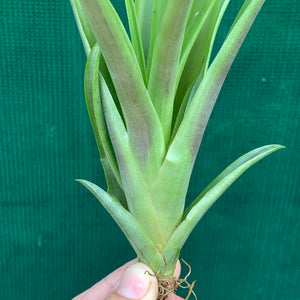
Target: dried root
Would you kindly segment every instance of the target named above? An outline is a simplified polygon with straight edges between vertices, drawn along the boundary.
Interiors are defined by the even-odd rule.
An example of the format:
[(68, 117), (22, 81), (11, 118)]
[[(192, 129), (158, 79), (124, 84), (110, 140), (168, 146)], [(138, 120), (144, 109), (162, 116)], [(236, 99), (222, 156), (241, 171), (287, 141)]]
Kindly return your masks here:
[(154, 276), (158, 279), (159, 285), (158, 292), (158, 296), (157, 300), (163, 300), (167, 298), (168, 296), (176, 291), (178, 287), (184, 289), (188, 289), (188, 293), (185, 299), (186, 300), (188, 300), (192, 293), (195, 299), (196, 300), (197, 300), (197, 297), (193, 289), (195, 282), (195, 281), (190, 284), (187, 280), (191, 273), (191, 266), (186, 262), (182, 259), (183, 263), (187, 266), (189, 270), (187, 274), (183, 279), (181, 278), (175, 278), (174, 276), (170, 275), (160, 275), (159, 273), (155, 274), (151, 274), (147, 272), (150, 276)]

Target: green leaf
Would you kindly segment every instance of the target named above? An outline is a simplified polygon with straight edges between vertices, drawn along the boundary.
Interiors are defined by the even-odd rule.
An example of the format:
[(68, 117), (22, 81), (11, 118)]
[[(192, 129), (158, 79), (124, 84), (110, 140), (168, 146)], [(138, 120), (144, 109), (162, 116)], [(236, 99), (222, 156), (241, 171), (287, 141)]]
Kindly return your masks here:
[[(151, 28), (150, 33), (151, 31), (149, 49), (147, 57), (147, 71), (149, 76), (152, 64), (153, 50), (155, 46), (156, 42), (156, 38), (159, 31), (160, 31), (162, 19), (163, 19), (166, 8), (168, 1), (154, 0), (149, 0), (149, 2), (152, 2), (152, 11)], [(150, 3), (148, 5), (149, 9), (150, 7)], [(149, 10), (148, 12), (145, 13), (149, 13)]]
[[(162, 224), (165, 235), (168, 239), (174, 229), (179, 223), (181, 220), (184, 209), (186, 195), (190, 176), (186, 172), (190, 171), (182, 168), (181, 162), (178, 162), (177, 158), (185, 155), (187, 162), (190, 155), (187, 150), (179, 155), (175, 152), (173, 156), (168, 152), (163, 164), (158, 173), (151, 187), (150, 195), (154, 195), (153, 200), (153, 204), (157, 211), (157, 214), (160, 220), (163, 220)], [(189, 166), (188, 162), (186, 166)]]
[(129, 210), (140, 223), (152, 240), (158, 244), (165, 242), (165, 235), (161, 227), (162, 220), (159, 220), (155, 207), (154, 207), (149, 193), (149, 189), (146, 183), (143, 172), (139, 165), (132, 149), (126, 128), (112, 98), (108, 88), (103, 78), (101, 78), (100, 85), (101, 97), (103, 104), (104, 113), (108, 129), (116, 156), (120, 172), (122, 182)]
[(128, 207), (125, 195), (123, 189), (120, 185), (115, 176), (114, 175), (108, 160), (107, 157), (101, 157), (100, 159), (101, 161), (106, 179), (107, 185), (107, 192), (113, 196), (120, 201), (120, 202), (124, 208), (128, 209)]
[[(207, 1), (194, 2), (191, 12), (188, 26), (189, 26), (185, 34), (182, 50), (180, 62), (180, 66), (181, 72), (178, 74), (181, 76), (183, 68), (184, 69), (188, 70), (194, 75), (192, 77), (187, 70), (184, 75), (182, 79), (190, 85), (195, 79), (200, 72), (203, 65), (207, 58), (206, 56), (207, 48), (210, 42), (214, 28), (216, 18), (217, 14), (218, 6), (219, 1), (205, 0)], [(191, 76), (193, 79), (190, 79)]]
[[(173, 119), (172, 132), (170, 140), (170, 144), (172, 143), (179, 127), (184, 117), (185, 112), (188, 105), (193, 98), (195, 93), (194, 88), (197, 83), (196, 83), (192, 86), (186, 91), (184, 96), (182, 100), (181, 98), (182, 94), (178, 93), (177, 96), (180, 98), (176, 99), (175, 98), (174, 108)], [(202, 74), (199, 75), (199, 80), (202, 80)]]
[(166, 143), (170, 137), (173, 109), (173, 102), (177, 86), (177, 74), (184, 34), (187, 21), (192, 4), (192, 0), (169, 0), (167, 3), (160, 26), (160, 30), (157, 33), (155, 40), (155, 44), (153, 47), (153, 52), (150, 69), (148, 89), (151, 98), (161, 121)]
[(95, 36), (99, 45), (115, 87), (121, 106), (123, 112), (130, 141), (133, 148), (137, 156), (139, 164), (144, 167), (145, 175), (150, 177), (157, 172), (157, 170), (165, 153), (165, 146), (162, 128), (158, 117), (145, 86), (143, 78), (135, 53), (122, 23), (109, 0), (95, 0), (85, 1), (81, 0), (81, 3), (92, 27)]
[(88, 57), (85, 73), (84, 83), (85, 89), (86, 103), (89, 114), (100, 156), (101, 161), (105, 175), (107, 184), (108, 192), (116, 196), (121, 202), (124, 207), (127, 207), (125, 196), (122, 188), (122, 184), (119, 171), (114, 153), (106, 126), (103, 114), (100, 96), (99, 75), (100, 52), (99, 48), (96, 44), (91, 51)]
[(238, 159), (230, 165), (214, 180), (207, 187), (194, 201), (186, 210), (183, 216), (183, 220), (173, 233), (166, 246), (166, 249), (176, 247), (181, 248), (184, 244), (189, 235), (205, 213), (228, 188), (249, 168), (263, 158), (277, 150), (284, 148), (284, 146), (278, 145), (268, 145), (252, 150)]
[(106, 126), (102, 109), (102, 105), (100, 97), (99, 72), (100, 55), (101, 55), (98, 45), (95, 45), (89, 54), (86, 66), (84, 81), (84, 86), (86, 99), (86, 103), (97, 144), (100, 154), (102, 160), (105, 161), (107, 158), (107, 162), (103, 166), (109, 188), (111, 181), (115, 179), (118, 183), (121, 188), (122, 186), (120, 175), (117, 163), (114, 152), (111, 146), (111, 143), (108, 131)]
[(87, 57), (95, 44), (96, 43), (96, 39), (92, 31), (89, 23), (85, 15), (84, 15), (82, 7), (79, 0), (70, 0), (73, 11), (75, 18), (79, 31), (83, 44)]
[(133, 0), (125, 0), (126, 7), (129, 25), (130, 31), (131, 41), (137, 57), (143, 77), (145, 84), (147, 84), (146, 66), (145, 65), (144, 52), (140, 33), (136, 11), (135, 4)]
[(205, 60), (205, 64), (204, 73), (206, 73), (209, 64), (212, 51), (217, 33), (222, 19), (225, 12), (230, 1), (231, 0), (220, 0), (219, 3), (217, 14), (217, 17), (215, 22), (214, 27), (211, 38), (208, 51), (207, 52), (207, 57)]
[(137, 17), (140, 30), (141, 37), (145, 59), (147, 61), (150, 44), (150, 40), (152, 23), (152, 13), (148, 13), (153, 11), (153, 0), (136, 0), (135, 3)]
[[(70, 0), (73, 10), (77, 25), (81, 36), (85, 51), (87, 56), (90, 54), (91, 50), (95, 45), (97, 42), (87, 18), (83, 11), (83, 9), (81, 5), (79, 0)], [(100, 67), (99, 67), (102, 74), (103, 75), (108, 86), (118, 107), (120, 107), (114, 86), (111, 79), (110, 75), (102, 55), (101, 54), (100, 63)]]
[(165, 263), (165, 267), (162, 271), (162, 274), (169, 275), (173, 275), (175, 270), (176, 264), (179, 258), (181, 248), (168, 248), (166, 249), (164, 249), (163, 254), (162, 253)]
[(188, 106), (182, 121), (170, 146), (166, 157), (176, 158), (176, 162), (169, 166), (173, 167), (166, 173), (180, 174), (182, 182), (187, 186), (181, 186), (182, 189), (186, 190), (197, 153), (201, 143), (203, 135), (216, 100), (231, 65), (242, 43), (256, 16), (262, 5), (265, 0), (253, 0), (244, 10), (244, 12), (234, 26), (207, 72), (203, 78), (198, 88)]
[(183, 45), (183, 47), (178, 75), (179, 75), (178, 80), (180, 79), (179, 85), (176, 96), (177, 111), (179, 109), (181, 102), (186, 93), (194, 84), (197, 79), (197, 89), (205, 73), (206, 73), (211, 54), (212, 49), (217, 31), (221, 20), (228, 4), (230, 0), (207, 0), (205, 1), (195, 1), (192, 8), (189, 23), (189, 27), (185, 35), (185, 39)]
[(119, 226), (131, 244), (133, 248), (137, 254), (139, 259), (143, 262), (147, 264), (152, 262), (152, 266), (155, 270), (160, 268), (165, 264), (158, 250), (148, 236), (141, 226), (137, 221), (117, 200), (102, 189), (96, 185), (88, 181), (84, 180), (76, 180), (85, 186), (93, 194), (110, 214)]

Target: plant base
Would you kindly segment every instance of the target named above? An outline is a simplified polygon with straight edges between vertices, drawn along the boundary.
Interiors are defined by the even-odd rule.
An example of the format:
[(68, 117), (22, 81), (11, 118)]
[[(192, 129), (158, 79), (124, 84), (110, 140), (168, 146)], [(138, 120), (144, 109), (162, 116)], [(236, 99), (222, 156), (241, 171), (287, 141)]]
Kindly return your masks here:
[(184, 278), (177, 278), (171, 275), (152, 274), (148, 274), (157, 278), (159, 284), (158, 289), (158, 295), (157, 300), (163, 300), (165, 299), (176, 291), (178, 287), (184, 289), (188, 289), (188, 293), (185, 299), (186, 300), (188, 300), (192, 293), (195, 299), (196, 300), (197, 300), (197, 296), (193, 290), (194, 285), (196, 281), (194, 281), (190, 284), (187, 280), (191, 273), (191, 266), (186, 262), (182, 259), (181, 259), (186, 266), (187, 266), (189, 270), (187, 274)]

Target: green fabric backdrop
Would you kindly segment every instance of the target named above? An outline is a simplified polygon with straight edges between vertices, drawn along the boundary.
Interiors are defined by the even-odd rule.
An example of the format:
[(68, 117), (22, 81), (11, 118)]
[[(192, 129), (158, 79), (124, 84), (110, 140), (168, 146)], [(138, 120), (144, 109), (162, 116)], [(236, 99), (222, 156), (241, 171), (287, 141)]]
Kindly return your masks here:
[[(97, 201), (73, 179), (84, 178), (104, 186), (104, 179), (84, 102), (83, 79), (85, 56), (69, 2), (60, 0), (1, 0), (0, 5), (0, 113), (0, 299), (69, 299), (90, 286), (117, 267), (134, 257), (134, 253), (119, 229)], [(287, 300), (300, 299), (300, 263), (299, 226), (300, 220), (299, 167), (300, 141), (299, 137), (300, 93), (300, 0), (268, 0), (265, 5), (238, 56), (226, 81), (206, 132), (189, 193), (188, 202), (230, 162), (248, 150), (269, 143), (281, 143), (287, 147), (264, 160), (250, 170), (214, 205), (194, 231), (182, 252), (182, 257), (193, 266), (192, 279), (197, 279), (195, 290), (199, 299), (283, 299)], [(224, 37), (231, 21), (242, 1), (231, 2), (218, 37), (219, 42)], [(113, 1), (124, 18), (124, 1)]]

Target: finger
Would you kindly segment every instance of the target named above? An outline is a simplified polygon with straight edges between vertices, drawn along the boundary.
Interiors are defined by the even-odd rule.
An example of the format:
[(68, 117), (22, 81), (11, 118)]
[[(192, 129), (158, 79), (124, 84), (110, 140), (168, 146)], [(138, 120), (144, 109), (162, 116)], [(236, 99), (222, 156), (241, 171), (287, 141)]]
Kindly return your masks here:
[(121, 278), (119, 283), (114, 290), (105, 300), (118, 300), (131, 299), (152, 300), (156, 300), (158, 292), (158, 285), (156, 277), (153, 274), (152, 270), (143, 263), (136, 263), (126, 268)]
[(137, 262), (136, 258), (123, 265), (103, 279), (99, 282), (94, 285), (90, 288), (74, 298), (72, 299), (75, 300), (81, 300), (85, 299), (98, 300), (103, 300), (109, 294), (119, 281), (125, 269), (129, 266)]

